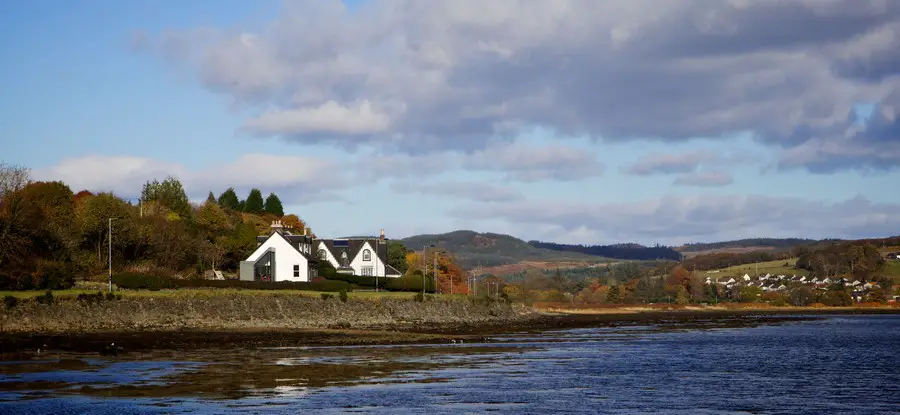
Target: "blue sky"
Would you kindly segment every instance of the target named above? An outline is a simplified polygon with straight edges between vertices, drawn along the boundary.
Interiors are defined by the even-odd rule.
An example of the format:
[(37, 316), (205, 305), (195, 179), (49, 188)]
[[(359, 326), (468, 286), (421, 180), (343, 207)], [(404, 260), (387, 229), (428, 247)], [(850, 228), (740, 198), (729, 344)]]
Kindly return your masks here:
[[(0, 123), (3, 129), (0, 162), (27, 165), (36, 179), (65, 181), (77, 190), (110, 190), (124, 197), (136, 197), (142, 182), (170, 174), (180, 177), (193, 200), (234, 185), (243, 194), (253, 187), (275, 192), (322, 237), (386, 231), (389, 237), (464, 229), (509, 233), (522, 238), (591, 244), (629, 242), (674, 244), (745, 237), (865, 237), (897, 234), (900, 229), (900, 139), (896, 116), (900, 110), (900, 68), (889, 57), (900, 41), (898, 7), (863, 1), (811, 4), (793, 3), (699, 7), (692, 1), (667, 1), (662, 19), (647, 17), (659, 8), (654, 1), (527, 3), (496, 2), (482, 11), (477, 2), (434, 1), (394, 7), (392, 2), (108, 1), (93, 0), (72, 8), (50, 1), (18, 1), (6, 5), (0, 21)], [(792, 23), (783, 33), (769, 34), (759, 15), (778, 15)]]

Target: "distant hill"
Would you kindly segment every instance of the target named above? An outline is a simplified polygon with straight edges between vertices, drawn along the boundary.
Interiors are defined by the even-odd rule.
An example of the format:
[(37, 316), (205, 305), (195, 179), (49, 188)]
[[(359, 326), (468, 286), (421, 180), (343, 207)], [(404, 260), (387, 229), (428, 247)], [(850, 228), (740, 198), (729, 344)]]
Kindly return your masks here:
[(798, 246), (815, 244), (822, 241), (812, 239), (794, 238), (750, 238), (737, 240), (708, 243), (690, 243), (677, 248), (680, 252), (690, 252), (711, 251), (740, 248), (759, 248), (760, 250), (781, 249), (786, 249)]
[(486, 267), (513, 264), (525, 261), (574, 261), (597, 262), (605, 260), (603, 257), (574, 252), (566, 252), (535, 247), (520, 239), (507, 235), (491, 233), (480, 233), (468, 230), (460, 230), (448, 233), (433, 235), (417, 235), (399, 240), (409, 249), (420, 251), (426, 246), (434, 245), (452, 252), (464, 267), (473, 267), (479, 265)]
[(537, 248), (540, 248), (563, 252), (569, 252), (600, 256), (610, 258), (626, 260), (647, 260), (668, 259), (677, 261), (682, 259), (682, 255), (680, 252), (668, 247), (661, 246), (649, 247), (633, 243), (624, 243), (612, 245), (573, 245), (534, 241), (529, 241), (529, 244)]

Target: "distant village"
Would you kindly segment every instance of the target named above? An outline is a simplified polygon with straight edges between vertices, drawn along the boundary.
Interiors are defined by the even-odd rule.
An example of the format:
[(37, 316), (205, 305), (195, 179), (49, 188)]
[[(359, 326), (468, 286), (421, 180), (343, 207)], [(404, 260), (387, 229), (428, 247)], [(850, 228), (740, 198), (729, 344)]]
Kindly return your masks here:
[(745, 274), (741, 277), (724, 277), (716, 279), (708, 275), (706, 279), (706, 285), (716, 284), (730, 290), (745, 287), (758, 287), (764, 292), (781, 292), (800, 287), (824, 291), (837, 284), (850, 289), (849, 293), (853, 301), (860, 302), (867, 301), (872, 290), (881, 288), (876, 282), (864, 282), (842, 278), (832, 279), (827, 277), (823, 278), (792, 275), (790, 276), (782, 274), (778, 275), (768, 274), (756, 277)]

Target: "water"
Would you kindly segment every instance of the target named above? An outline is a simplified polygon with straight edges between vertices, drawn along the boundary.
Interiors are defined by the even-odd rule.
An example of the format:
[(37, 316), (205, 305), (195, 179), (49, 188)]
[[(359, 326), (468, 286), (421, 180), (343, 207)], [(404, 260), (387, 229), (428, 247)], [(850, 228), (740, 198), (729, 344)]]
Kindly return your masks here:
[(160, 352), (107, 359), (90, 356), (67, 355), (26, 362), (0, 363), (0, 414), (53, 413), (294, 413), (312, 411), (319, 413), (539, 413), (828, 414), (900, 413), (900, 316), (835, 316), (769, 324), (764, 320), (744, 324), (701, 322), (691, 325), (663, 324), (569, 330), (499, 336), (486, 344), (295, 348), (181, 352)]

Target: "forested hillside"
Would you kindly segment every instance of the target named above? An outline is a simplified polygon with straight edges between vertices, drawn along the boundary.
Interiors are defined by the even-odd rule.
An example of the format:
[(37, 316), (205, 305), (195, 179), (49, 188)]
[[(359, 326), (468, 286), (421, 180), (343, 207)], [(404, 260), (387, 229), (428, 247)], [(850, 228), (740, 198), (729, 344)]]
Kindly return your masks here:
[(616, 259), (629, 260), (657, 260), (661, 259), (680, 260), (682, 256), (681, 253), (669, 247), (660, 246), (648, 247), (636, 244), (594, 245), (573, 245), (552, 243), (548, 242), (530, 241), (529, 244), (537, 248), (546, 249), (563, 252), (568, 252), (599, 256)]
[(706, 243), (693, 243), (685, 244), (677, 249), (682, 252), (690, 252), (707, 251), (732, 248), (773, 248), (777, 249), (786, 248), (791, 248), (797, 246), (806, 245), (821, 242), (813, 239), (795, 238), (751, 238), (737, 240)]
[(523, 261), (544, 261), (567, 260), (601, 261), (605, 258), (574, 252), (563, 252), (535, 247), (520, 239), (507, 235), (488, 233), (479, 233), (467, 230), (461, 230), (442, 234), (418, 235), (402, 239), (401, 242), (410, 249), (418, 251), (433, 245), (438, 248), (452, 252), (464, 267), (485, 266), (491, 266), (513, 264)]

